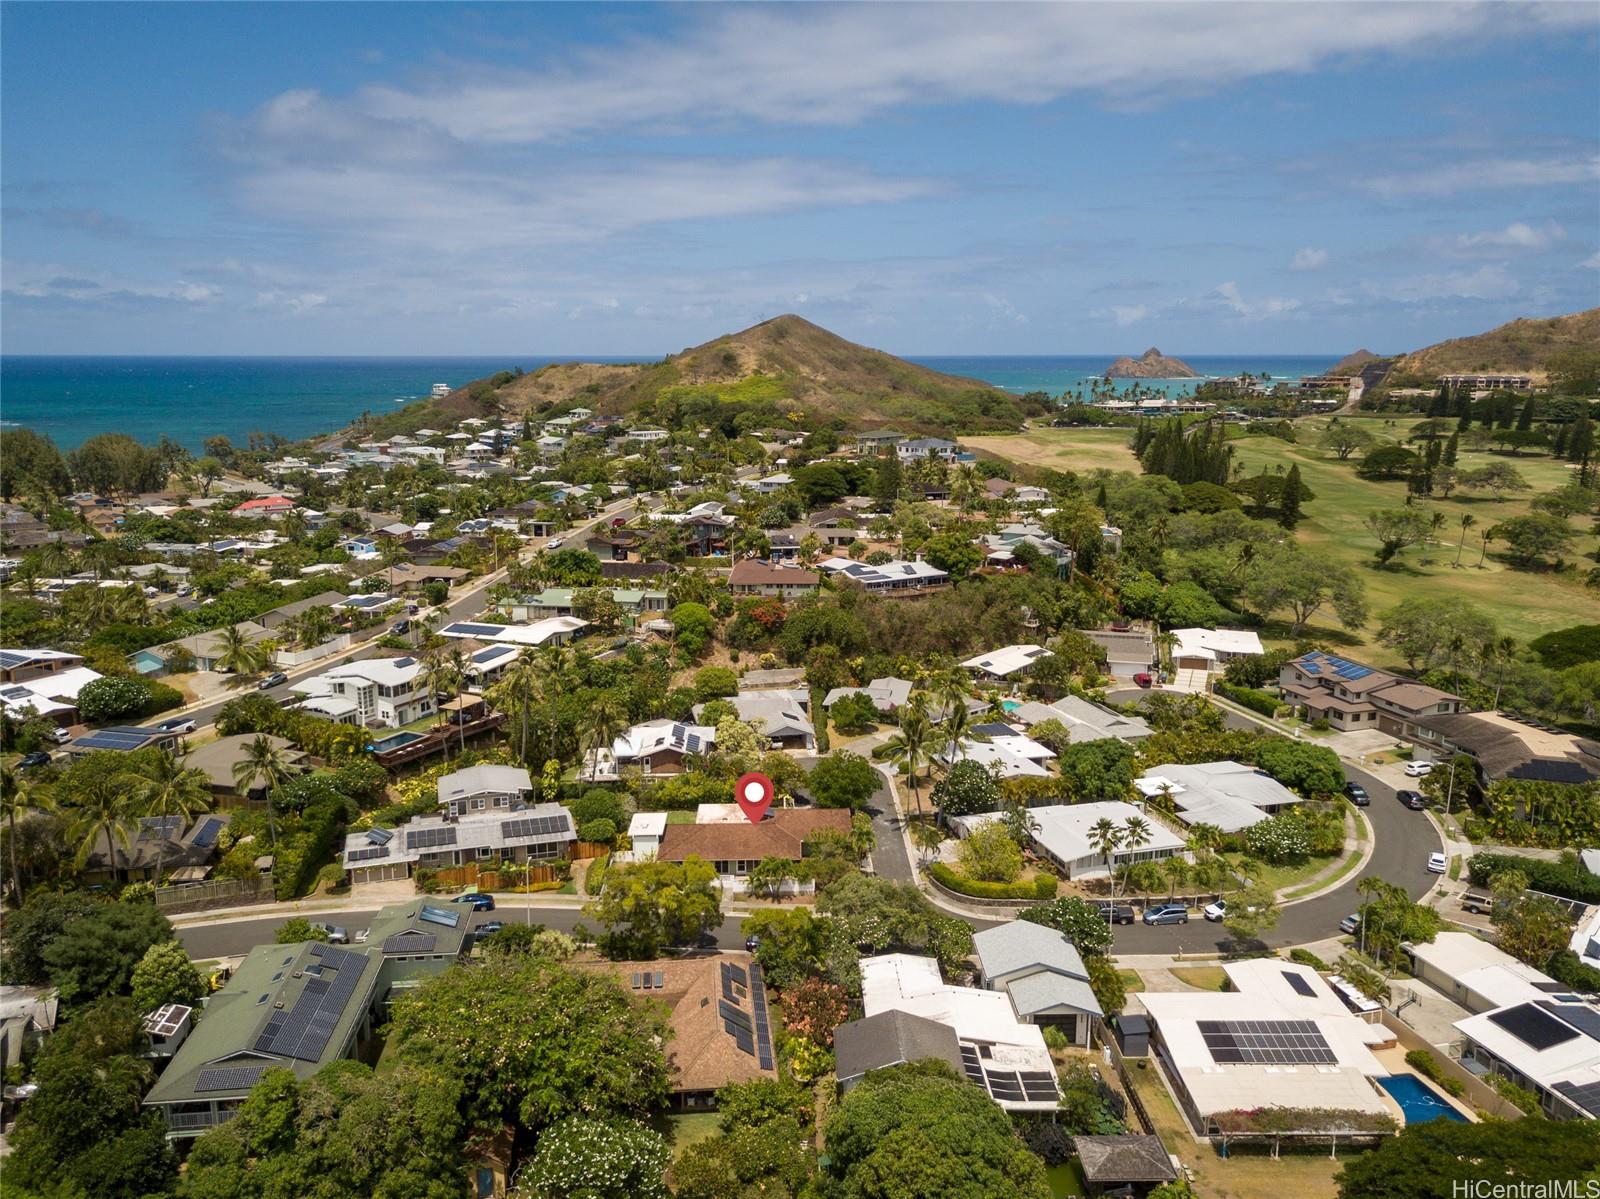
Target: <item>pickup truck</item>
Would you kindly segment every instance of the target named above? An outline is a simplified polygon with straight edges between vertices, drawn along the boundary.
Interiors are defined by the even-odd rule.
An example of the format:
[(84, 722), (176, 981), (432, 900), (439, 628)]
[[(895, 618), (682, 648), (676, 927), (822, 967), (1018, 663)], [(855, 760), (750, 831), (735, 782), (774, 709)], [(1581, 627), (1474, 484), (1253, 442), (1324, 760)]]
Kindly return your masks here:
[(1478, 891), (1469, 891), (1461, 897), (1461, 907), (1466, 911), (1484, 915), (1491, 915), (1494, 904), (1493, 898), (1489, 893)]

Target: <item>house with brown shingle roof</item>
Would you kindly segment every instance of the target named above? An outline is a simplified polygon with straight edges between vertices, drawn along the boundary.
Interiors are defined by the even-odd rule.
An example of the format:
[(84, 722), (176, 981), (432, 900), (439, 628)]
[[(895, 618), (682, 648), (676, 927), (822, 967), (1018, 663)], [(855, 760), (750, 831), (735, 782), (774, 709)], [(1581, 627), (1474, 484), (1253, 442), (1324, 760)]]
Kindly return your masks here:
[(676, 1106), (693, 1109), (714, 1106), (714, 1091), (727, 1084), (777, 1078), (770, 1038), (770, 1017), (760, 967), (748, 953), (723, 953), (707, 956), (638, 962), (572, 961), (571, 966), (610, 974), (636, 998), (664, 1003), (673, 1035), (664, 1048), (672, 1074), (672, 1094)]
[[(713, 864), (726, 891), (745, 891), (748, 874), (762, 859), (775, 857), (799, 863), (805, 856), (804, 841), (821, 832), (833, 832), (848, 836), (851, 830), (851, 813), (844, 809), (800, 808), (769, 810), (760, 824), (749, 823), (735, 807), (727, 820), (722, 815), (723, 805), (704, 805), (718, 810), (713, 820), (692, 824), (668, 824), (656, 856), (659, 861), (681, 862), (692, 856)], [(809, 882), (794, 889), (801, 891), (810, 889)]]
[(735, 595), (755, 595), (788, 598), (815, 593), (819, 588), (820, 576), (814, 572), (793, 566), (779, 565), (756, 559), (744, 559), (734, 565), (729, 578), (729, 590)]

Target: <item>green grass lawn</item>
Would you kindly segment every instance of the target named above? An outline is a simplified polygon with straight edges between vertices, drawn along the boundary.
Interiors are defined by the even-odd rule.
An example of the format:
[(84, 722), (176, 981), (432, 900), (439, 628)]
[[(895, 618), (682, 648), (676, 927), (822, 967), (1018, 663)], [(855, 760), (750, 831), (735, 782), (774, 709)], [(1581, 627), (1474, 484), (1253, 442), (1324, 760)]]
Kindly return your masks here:
[[(1480, 534), (1499, 521), (1529, 512), (1533, 497), (1555, 489), (1571, 478), (1565, 464), (1549, 458), (1461, 450), (1457, 469), (1472, 469), (1493, 461), (1510, 462), (1528, 481), (1532, 489), (1497, 500), (1483, 493), (1454, 493), (1447, 499), (1432, 498), (1422, 502), (1425, 510), (1446, 515), (1440, 543), (1410, 548), (1388, 569), (1377, 569), (1372, 555), (1378, 545), (1363, 523), (1370, 512), (1404, 506), (1405, 482), (1365, 480), (1355, 475), (1355, 459), (1342, 462), (1314, 446), (1326, 419), (1297, 421), (1300, 443), (1292, 445), (1274, 438), (1250, 437), (1232, 441), (1236, 458), (1250, 475), (1268, 467), (1296, 465), (1317, 499), (1307, 505), (1297, 535), (1302, 544), (1322, 550), (1341, 562), (1357, 567), (1365, 583), (1370, 611), (1377, 613), (1416, 594), (1457, 595), (1487, 611), (1505, 631), (1524, 641), (1572, 624), (1593, 622), (1600, 605), (1580, 584), (1551, 575), (1511, 570), (1490, 553), (1479, 570)], [(1420, 419), (1353, 418), (1377, 437), (1395, 441)], [(1469, 531), (1460, 569), (1453, 567), (1460, 535), (1460, 517), (1470, 512), (1478, 524)], [(1573, 523), (1586, 533), (1577, 539), (1575, 553), (1593, 551), (1596, 543), (1581, 521)], [(1369, 645), (1376, 633), (1376, 620), (1354, 635)]]
[(1053, 1199), (1070, 1199), (1074, 1197), (1087, 1196), (1089, 1192), (1078, 1161), (1074, 1159), (1060, 1165), (1046, 1168), (1046, 1176)]
[(717, 1134), (719, 1117), (716, 1112), (684, 1112), (654, 1116), (650, 1124), (665, 1137), (674, 1159), (692, 1146)]
[[(1299, 885), (1333, 863), (1337, 855), (1309, 857), (1305, 862), (1280, 865), (1259, 863), (1249, 876), (1256, 880), (1264, 882), (1275, 890)], [(1246, 855), (1238, 853), (1226, 853), (1221, 855), (1237, 873), (1239, 861)]]
[(1210, 991), (1221, 991), (1226, 987), (1227, 975), (1221, 966), (1176, 966), (1171, 968), (1171, 973), (1181, 981), (1191, 986)]
[(1145, 987), (1142, 978), (1136, 971), (1129, 969), (1119, 969), (1118, 974), (1126, 990), (1130, 992), (1142, 991)]

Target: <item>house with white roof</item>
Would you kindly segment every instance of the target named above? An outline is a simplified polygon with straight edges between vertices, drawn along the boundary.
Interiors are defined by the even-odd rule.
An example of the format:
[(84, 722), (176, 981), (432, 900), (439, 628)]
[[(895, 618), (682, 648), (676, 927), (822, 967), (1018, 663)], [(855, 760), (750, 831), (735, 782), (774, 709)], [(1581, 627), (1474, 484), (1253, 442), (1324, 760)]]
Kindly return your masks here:
[(709, 753), (716, 737), (715, 728), (663, 718), (635, 725), (614, 740), (611, 750), (585, 756), (580, 768), (584, 777), (596, 780), (616, 779), (623, 772), (635, 772), (647, 779), (670, 777), (685, 772), (687, 758)]
[(1047, 704), (1031, 700), (1023, 702), (1011, 712), (1011, 718), (1030, 726), (1049, 720), (1057, 721), (1066, 728), (1071, 744), (1113, 737), (1128, 742), (1140, 741), (1150, 736), (1152, 730), (1146, 721), (1136, 716), (1126, 716), (1109, 708), (1074, 695), (1066, 695)]
[(8, 715), (24, 719), (29, 712), (52, 719), (59, 723), (69, 723), (77, 718), (77, 697), (83, 687), (102, 677), (99, 672), (81, 665), (51, 673), (36, 675), (24, 681), (0, 685), (0, 704)]
[(506, 810), (525, 804), (532, 794), (533, 785), (529, 772), (524, 768), (495, 764), (479, 764), (441, 776), (437, 783), (438, 802), (445, 815), (455, 817), (493, 809)]
[(1175, 669), (1199, 669), (1211, 671), (1219, 670), (1230, 662), (1264, 654), (1264, 649), (1257, 633), (1250, 630), (1185, 628), (1170, 630), (1178, 640), (1171, 652)]
[(590, 623), (574, 616), (560, 616), (538, 621), (528, 624), (494, 624), (482, 621), (461, 620), (442, 626), (438, 631), (439, 635), (447, 638), (530, 646), (564, 644)]
[(1537, 1000), (1568, 989), (1542, 972), (1508, 954), (1491, 943), (1467, 932), (1440, 932), (1432, 942), (1408, 944), (1403, 948), (1412, 960), (1414, 976), (1438, 990), (1472, 1013), (1479, 1013), (1529, 1000)]
[(1051, 656), (1051, 651), (1034, 643), (1006, 646), (977, 655), (960, 663), (964, 668), (972, 672), (981, 681), (1004, 681), (1014, 675), (1026, 672), (1040, 659)]
[[(1150, 840), (1139, 847), (1124, 847), (1113, 852), (1113, 862), (1117, 867), (1143, 861), (1160, 861), (1173, 856), (1192, 859), (1185, 842), (1151, 814), (1121, 801), (1096, 801), (1070, 805), (1047, 805), (1030, 808), (1028, 813), (1036, 825), (1032, 835), (1037, 848), (1067, 880), (1107, 875), (1106, 857), (1091, 843), (1091, 830), (1103, 818), (1122, 828), (1130, 818), (1139, 818), (1149, 826)], [(999, 818), (998, 812), (953, 818), (952, 822), (963, 837), (986, 822)]]
[(795, 481), (790, 474), (780, 472), (762, 478), (756, 481), (755, 487), (759, 494), (771, 494), (777, 492), (790, 485)]
[(871, 592), (891, 595), (945, 586), (949, 581), (949, 574), (922, 560), (908, 561), (897, 559), (875, 565), (871, 565), (840, 557), (833, 557), (817, 563), (818, 568), (839, 579), (847, 580)]
[(955, 1034), (963, 1070), (969, 1080), (984, 1089), (1006, 1111), (1053, 1112), (1060, 1100), (1053, 1063), (1039, 1026), (1019, 1020), (1010, 996), (1002, 991), (953, 986), (942, 981), (936, 959), (908, 954), (887, 954), (860, 960), (863, 1011), (867, 1021), (888, 1012), (900, 1012), (949, 1027)]
[(878, 712), (883, 715), (892, 716), (908, 702), (913, 686), (912, 681), (891, 677), (872, 679), (867, 685), (859, 687), (836, 687), (827, 693), (824, 700), (824, 707), (829, 708), (840, 699), (850, 695), (864, 695), (871, 699)]
[(1359, 1130), (1374, 1117), (1393, 1117), (1398, 1110), (1374, 1083), (1390, 1073), (1372, 1051), (1394, 1045), (1394, 1034), (1380, 1023), (1370, 1023), (1353, 1014), (1314, 969), (1274, 958), (1222, 963), (1232, 989), (1223, 992), (1141, 993), (1136, 996), (1152, 1024), (1151, 1045), (1194, 1132), (1203, 1137), (1224, 1132), (1227, 1115), (1266, 1108), (1317, 1109), (1352, 1112), (1351, 1131)]
[(1094, 1024), (1103, 1018), (1103, 1012), (1090, 984), (1088, 971), (1076, 947), (1058, 930), (1024, 920), (1015, 920), (974, 933), (974, 949), (983, 987), (1007, 993), (1020, 1020), (1031, 1024), (1056, 1026), (1073, 1043), (1087, 1047)]
[(1463, 1038), (1460, 1065), (1477, 1074), (1495, 1073), (1536, 1094), (1544, 1114), (1553, 1119), (1600, 1119), (1600, 1007), (1575, 992), (1531, 986), (1522, 1000), (1456, 1021), (1453, 1025)]
[(1301, 797), (1255, 766), (1229, 761), (1185, 765), (1165, 764), (1150, 769), (1133, 784), (1146, 798), (1170, 797), (1179, 819), (1187, 825), (1208, 824), (1228, 833), (1238, 832), (1303, 801)]
[(963, 738), (953, 749), (947, 744), (940, 754), (941, 760), (950, 765), (963, 760), (979, 762), (999, 778), (1024, 777), (1046, 777), (1051, 773), (1044, 764), (1056, 756), (1052, 750), (999, 721), (973, 726), (972, 736)]
[(640, 861), (653, 860), (658, 852), (666, 831), (668, 814), (664, 812), (641, 812), (633, 815), (628, 830), (631, 847), (625, 859), (619, 857), (615, 860)]
[(397, 727), (433, 714), (435, 710), (435, 697), (424, 681), (422, 664), (413, 656), (393, 658), (370, 658), (343, 664), (321, 674), (295, 683), (292, 689), (304, 697), (297, 706), (336, 721), (372, 728)]

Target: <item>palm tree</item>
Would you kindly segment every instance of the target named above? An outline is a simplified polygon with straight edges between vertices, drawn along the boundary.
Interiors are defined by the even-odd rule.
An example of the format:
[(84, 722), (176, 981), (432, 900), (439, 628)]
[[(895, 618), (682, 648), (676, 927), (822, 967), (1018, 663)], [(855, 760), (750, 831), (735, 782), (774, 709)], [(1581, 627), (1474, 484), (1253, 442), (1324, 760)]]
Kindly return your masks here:
[(925, 865), (930, 853), (938, 848), (944, 839), (943, 834), (935, 823), (919, 820), (909, 824), (912, 839), (922, 854), (922, 860)]
[[(456, 666), (451, 655), (443, 650), (434, 650), (423, 660), (420, 676), (426, 690), (434, 699), (436, 708), (440, 709), (441, 723), (443, 723), (442, 705), (438, 700), (439, 695), (455, 695), (458, 685)], [(442, 744), (446, 762), (448, 762), (448, 730), (446, 729)]]
[(602, 693), (591, 706), (583, 718), (579, 739), (581, 752), (590, 760), (590, 775), (591, 781), (598, 768), (598, 758), (601, 750), (610, 749), (615, 739), (627, 726), (627, 718), (618, 700), (609, 693)]
[(457, 715), (458, 719), (459, 741), (461, 753), (465, 755), (465, 727), (467, 722), (459, 708), (459, 703), (464, 693), (472, 660), (463, 648), (457, 646), (448, 652), (449, 671), (450, 677), (454, 684), (454, 694), (458, 704)]
[(282, 751), (264, 734), (258, 734), (245, 748), (245, 756), (235, 763), (232, 769), (232, 777), (241, 796), (247, 797), (250, 790), (259, 783), (265, 788), (270, 840), (275, 850), (276, 842), (272, 792), (290, 777), (291, 771)]
[(1175, 897), (1176, 890), (1187, 882), (1191, 873), (1190, 864), (1180, 855), (1174, 855), (1165, 860), (1162, 865), (1162, 869), (1169, 883), (1169, 900)]
[(919, 820), (923, 815), (916, 773), (930, 762), (941, 735), (936, 732), (927, 714), (925, 699), (919, 695), (901, 711), (899, 730), (886, 741), (883, 748), (886, 759), (905, 769), (917, 809)]
[(1154, 831), (1149, 822), (1140, 816), (1131, 816), (1126, 819), (1123, 825), (1123, 844), (1130, 850), (1137, 850), (1147, 844), (1153, 839)]
[(1460, 568), (1461, 560), (1466, 534), (1477, 522), (1476, 517), (1469, 513), (1464, 513), (1460, 519), (1460, 527), (1461, 531), (1457, 556), (1453, 564), (1453, 568)]
[(1502, 635), (1489, 646), (1489, 655), (1498, 663), (1497, 679), (1492, 709), (1498, 710), (1500, 695), (1504, 680), (1506, 668), (1514, 659), (1517, 648), (1517, 641), (1509, 635)]
[(252, 642), (246, 632), (234, 624), (218, 631), (216, 640), (212, 643), (215, 669), (241, 676), (255, 674), (263, 668), (267, 660), (267, 651), (258, 643)]
[[(1113, 901), (1115, 896), (1115, 876), (1112, 858), (1114, 851), (1121, 845), (1126, 834), (1126, 827), (1118, 825), (1108, 817), (1102, 817), (1089, 830), (1088, 840), (1090, 845), (1104, 856), (1108, 871), (1108, 875)], [(1108, 912), (1108, 922), (1114, 913)]]
[[(185, 768), (171, 752), (166, 752), (152, 765), (141, 794), (145, 814), (163, 821), (172, 816), (181, 816), (185, 825), (197, 814), (210, 809), (212, 798), (209, 777), (198, 768)], [(163, 835), (157, 841), (157, 860), (153, 882), (160, 886), (166, 840)]]
[(532, 710), (540, 691), (539, 663), (536, 651), (527, 646), (503, 673), (501, 679), (485, 693), (496, 708), (516, 714), (520, 724), (520, 739), (519, 758), (524, 764), (528, 764), (528, 740)]
[(1152, 639), (1158, 654), (1158, 666), (1164, 666), (1170, 673), (1172, 670), (1172, 653), (1179, 641), (1178, 637), (1172, 631), (1160, 631), (1155, 633)]
[(75, 857), (78, 868), (82, 869), (99, 844), (105, 846), (109, 868), (120, 878), (124, 872), (116, 866), (115, 848), (118, 843), (126, 849), (130, 844), (130, 833), (134, 819), (138, 813), (135, 775), (101, 775), (91, 777), (74, 788), (71, 797), (74, 834), (78, 842)]
[(32, 811), (49, 812), (56, 810), (52, 790), (47, 784), (35, 783), (30, 775), (8, 766), (0, 768), (0, 813), (4, 818), (7, 828), (12, 884), (18, 907), (22, 905), (24, 893), (23, 880), (19, 870), (16, 845), (18, 820)]

